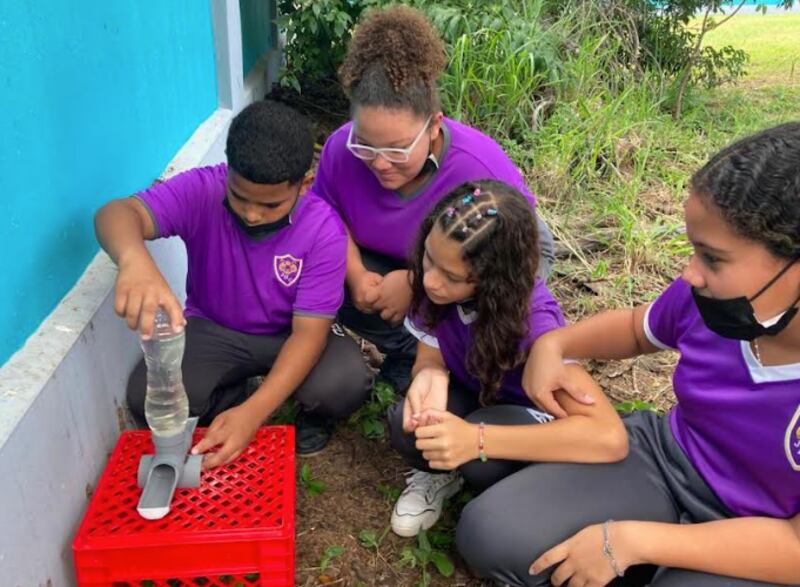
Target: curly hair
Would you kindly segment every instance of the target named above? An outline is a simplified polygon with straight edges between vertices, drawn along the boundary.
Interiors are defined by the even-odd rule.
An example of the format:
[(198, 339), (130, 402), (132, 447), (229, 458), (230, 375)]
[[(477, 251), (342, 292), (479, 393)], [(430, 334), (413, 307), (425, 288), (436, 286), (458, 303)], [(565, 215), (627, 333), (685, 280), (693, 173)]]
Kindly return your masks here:
[(247, 106), (232, 121), (226, 143), (226, 153), (230, 168), (249, 181), (261, 184), (278, 184), (287, 181), (292, 185), (302, 180), (312, 163), (314, 141), (309, 122), (305, 117), (286, 105), (270, 101), (260, 101)]
[(477, 283), (474, 300), (477, 318), (473, 324), (474, 342), (468, 353), (466, 364), (468, 372), (478, 380), (481, 386), (480, 400), (483, 405), (489, 405), (497, 400), (505, 373), (521, 365), (525, 359), (525, 350), (520, 346), (528, 334), (529, 305), (539, 261), (538, 232), (532, 208), (527, 200), (511, 186), (492, 180), (482, 180), (463, 184), (444, 197), (423, 221), (410, 264), (412, 279), (411, 313), (419, 317), (426, 328), (434, 329), (450, 308), (430, 303), (423, 287), (423, 261), (426, 237), (436, 225), (447, 237), (461, 244), (463, 258), (470, 271), (470, 278)]
[(768, 129), (740, 140), (714, 155), (691, 179), (690, 190), (699, 197), (714, 204), (728, 224), (740, 235), (750, 240), (761, 243), (776, 257), (790, 259), (800, 256), (800, 123), (793, 122)]
[(410, 109), (416, 114), (423, 117), (433, 114), (441, 108), (437, 82), (446, 65), (445, 46), (437, 32), (425, 16), (415, 9), (404, 6), (396, 6), (387, 9), (370, 11), (357, 26), (351, 39), (345, 59), (339, 71), (341, 83), (354, 108), (361, 106), (379, 106), (394, 109)]

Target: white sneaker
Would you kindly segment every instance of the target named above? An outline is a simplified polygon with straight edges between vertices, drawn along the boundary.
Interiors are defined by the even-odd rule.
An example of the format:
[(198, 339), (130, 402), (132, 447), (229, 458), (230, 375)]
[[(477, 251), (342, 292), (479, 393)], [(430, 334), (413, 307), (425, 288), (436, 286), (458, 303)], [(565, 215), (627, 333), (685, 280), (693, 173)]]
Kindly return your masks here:
[(391, 518), (391, 527), (394, 533), (403, 537), (414, 537), (422, 530), (427, 530), (437, 522), (442, 512), (444, 500), (458, 493), (463, 484), (463, 477), (456, 471), (439, 474), (434, 474), (412, 469), (406, 480), (407, 486), (396, 502)]

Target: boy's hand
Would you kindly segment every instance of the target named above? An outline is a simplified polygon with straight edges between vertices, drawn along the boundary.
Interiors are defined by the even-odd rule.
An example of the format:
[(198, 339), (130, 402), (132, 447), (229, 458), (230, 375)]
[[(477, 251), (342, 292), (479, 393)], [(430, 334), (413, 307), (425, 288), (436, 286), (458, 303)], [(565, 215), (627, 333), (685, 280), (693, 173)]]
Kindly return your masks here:
[(379, 311), (382, 319), (396, 325), (402, 322), (408, 311), (411, 302), (412, 292), (409, 280), (409, 271), (404, 269), (390, 272), (384, 276), (379, 288), (379, 295), (374, 308)]
[(148, 258), (120, 261), (116, 286), (114, 308), (116, 313), (125, 319), (130, 329), (140, 331), (143, 339), (149, 339), (152, 334), (156, 310), (162, 306), (170, 317), (170, 321), (175, 331), (181, 331), (186, 323), (180, 303), (153, 262)]
[(192, 448), (191, 454), (196, 455), (205, 453), (216, 446), (220, 448), (214, 453), (206, 454), (202, 465), (203, 469), (210, 469), (220, 465), (228, 464), (238, 458), (251, 442), (264, 418), (254, 416), (252, 409), (243, 404), (224, 411), (215, 417), (208, 429), (203, 439)]
[(368, 271), (364, 271), (351, 281), (350, 286), (351, 297), (354, 304), (358, 310), (364, 313), (370, 314), (376, 311), (375, 304), (378, 299), (380, 292), (380, 286), (383, 278), (380, 274)]
[(417, 440), (415, 446), (423, 455), (432, 469), (445, 470), (453, 470), (467, 462), (479, 457), (479, 433), (477, 425), (471, 424), (447, 411), (428, 409), (421, 414), (420, 418), (424, 425), (420, 425), (415, 432)]
[(420, 418), (423, 411), (430, 409), (445, 411), (447, 407), (449, 378), (448, 374), (444, 370), (433, 368), (422, 368), (414, 378), (406, 394), (403, 409), (403, 430), (407, 433), (413, 432), (420, 424)]
[(571, 378), (560, 349), (549, 334), (545, 334), (536, 341), (531, 349), (523, 371), (522, 384), (527, 396), (539, 407), (557, 418), (563, 418), (568, 415), (555, 398), (554, 391), (559, 390), (565, 390), (574, 400), (587, 405), (595, 404), (594, 398), (588, 394)]

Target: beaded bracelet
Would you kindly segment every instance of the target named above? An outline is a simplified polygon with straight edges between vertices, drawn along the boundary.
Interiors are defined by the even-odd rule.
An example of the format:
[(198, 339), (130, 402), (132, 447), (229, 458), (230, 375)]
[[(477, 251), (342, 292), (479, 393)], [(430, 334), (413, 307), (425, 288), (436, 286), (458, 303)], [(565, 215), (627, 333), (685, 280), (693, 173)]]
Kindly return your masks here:
[(605, 521), (602, 528), (603, 530), (603, 553), (608, 559), (613, 571), (617, 577), (624, 577), (624, 572), (620, 570), (619, 566), (615, 558), (609, 539), (609, 525), (614, 520), (610, 519)]
[(480, 422), (478, 427), (479, 433), (479, 440), (478, 444), (480, 461), (484, 463), (488, 461), (485, 451), (485, 426), (484, 422)]

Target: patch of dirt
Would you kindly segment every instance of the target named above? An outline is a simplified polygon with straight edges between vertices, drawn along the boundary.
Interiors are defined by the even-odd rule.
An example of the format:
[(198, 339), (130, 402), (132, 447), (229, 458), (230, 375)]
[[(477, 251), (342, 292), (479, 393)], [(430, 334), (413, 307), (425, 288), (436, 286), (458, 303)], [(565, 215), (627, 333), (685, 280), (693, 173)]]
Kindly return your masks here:
[[(385, 440), (368, 440), (343, 423), (337, 430), (334, 438), (326, 451), (315, 457), (298, 459), (296, 573), (296, 585), (304, 587), (327, 585), (396, 587), (417, 585), (421, 580), (420, 569), (401, 564), (403, 547), (417, 547), (417, 540), (397, 537), (388, 528), (395, 496), (405, 485), (403, 472), (408, 468)], [(489, 584), (470, 576), (452, 549), (446, 552), (456, 565), (455, 574), (449, 578), (442, 577), (430, 563), (431, 586), (480, 586)], [(311, 496), (299, 476), (299, 471), (307, 464), (312, 478), (325, 483), (324, 492)], [(451, 536), (455, 521), (454, 507), (450, 507), (435, 529), (439, 536)], [(358, 537), (364, 532), (372, 532), (379, 543), (378, 548), (364, 546)], [(327, 552), (338, 551), (335, 547), (342, 547), (342, 553), (332, 558), (322, 567)]]

